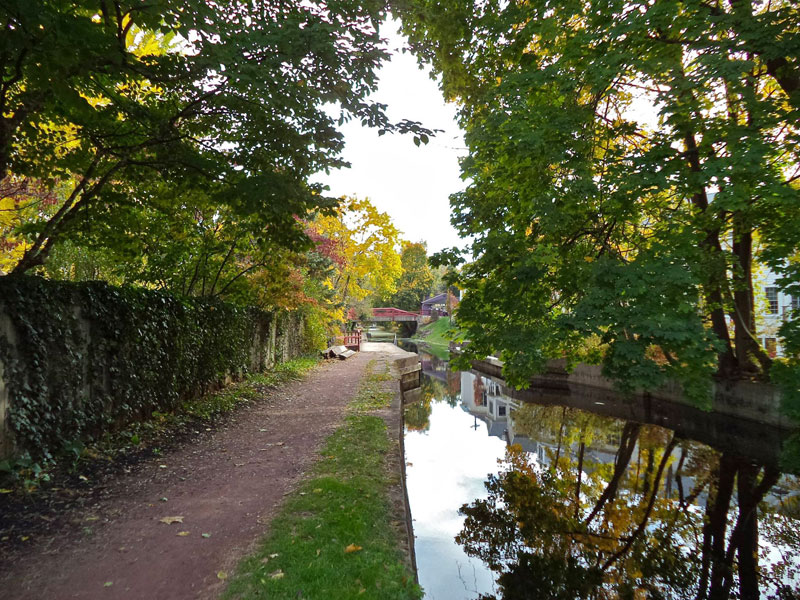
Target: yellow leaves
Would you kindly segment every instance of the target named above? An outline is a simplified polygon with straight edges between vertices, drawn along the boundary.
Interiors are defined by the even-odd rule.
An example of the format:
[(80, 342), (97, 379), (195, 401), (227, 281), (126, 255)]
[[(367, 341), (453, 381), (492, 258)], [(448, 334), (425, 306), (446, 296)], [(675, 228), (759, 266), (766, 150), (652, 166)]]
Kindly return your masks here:
[(338, 302), (346, 304), (350, 301), (358, 301), (373, 293), (386, 297), (396, 291), (396, 283), (402, 272), (401, 260), (398, 248), (400, 242), (399, 233), (388, 214), (378, 211), (369, 199), (344, 198), (334, 215), (319, 215), (311, 226), (318, 234), (330, 242), (331, 253), (337, 269), (336, 276), (324, 283), (328, 288), (336, 290)]
[(159, 522), (167, 524), (179, 523), (183, 524), (184, 517), (182, 516), (167, 516), (160, 519)]
[(17, 209), (16, 204), (13, 198), (0, 198), (0, 227), (9, 226), (14, 224)]
[(106, 106), (110, 104), (110, 100), (102, 96), (90, 96), (80, 91), (78, 93), (91, 107), (96, 108)]
[(17, 264), (29, 245), (22, 237), (14, 235), (14, 229), (23, 222), (25, 210), (18, 205), (14, 198), (0, 198), (0, 274), (8, 272)]
[(153, 32), (142, 32), (133, 26), (129, 34), (128, 41), (129, 47), (135, 55), (141, 57), (151, 55), (162, 55), (166, 53), (166, 47), (164, 43), (164, 37)]
[(345, 553), (354, 553), (362, 550), (363, 548), (362, 547), (355, 544), (349, 544), (344, 550)]

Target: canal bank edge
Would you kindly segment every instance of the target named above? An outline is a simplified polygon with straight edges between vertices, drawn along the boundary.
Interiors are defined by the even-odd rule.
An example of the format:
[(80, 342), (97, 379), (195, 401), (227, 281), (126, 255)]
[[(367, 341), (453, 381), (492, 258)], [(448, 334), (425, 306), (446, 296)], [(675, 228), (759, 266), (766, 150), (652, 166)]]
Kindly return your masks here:
[[(789, 431), (797, 430), (800, 426), (781, 411), (781, 398), (779, 390), (775, 386), (747, 381), (713, 382), (714, 397), (711, 409), (715, 413), (756, 422)], [(556, 392), (568, 392), (572, 386), (577, 386), (602, 390), (611, 393), (618, 393), (612, 381), (602, 375), (602, 369), (599, 365), (578, 364), (574, 369), (567, 371), (565, 359), (549, 360), (545, 373), (531, 377), (530, 386)], [(631, 397), (645, 401), (659, 400), (696, 408), (695, 404), (684, 397), (681, 386), (677, 381), (671, 381), (653, 392), (637, 392)], [(491, 356), (481, 360), (470, 361), (472, 368), (488, 375), (502, 378), (503, 362)], [(450, 351), (456, 355), (460, 352), (458, 346), (451, 346)]]
[(409, 567), (413, 573), (415, 582), (419, 586), (419, 580), (415, 550), (413, 524), (407, 486), (406, 459), (404, 439), (404, 395), (419, 390), (421, 381), (421, 362), (418, 354), (397, 349), (404, 354), (393, 361), (393, 372), (396, 376), (395, 391), (387, 414), (383, 416), (390, 436), (394, 436), (392, 447), (397, 449), (397, 456), (390, 459), (390, 464), (399, 464), (399, 471), (401, 491), (400, 502), (394, 505), (402, 507), (402, 519), (405, 525), (405, 540), (402, 540), (403, 546), (403, 552), (407, 559)]
[(423, 597), (417, 574), (408, 497), (406, 492), (401, 381), (401, 374), (420, 369), (419, 357), (386, 343), (365, 343), (353, 363), (366, 366), (353, 382), (356, 386), (340, 395), (347, 405), (344, 421), (330, 434), (307, 478), (283, 502), (279, 512), (270, 522), (266, 536), (257, 543), (257, 548), (238, 561), (235, 574), (229, 581), (221, 598), (293, 597), (327, 597), (345, 600), (355, 597), (407, 600)]

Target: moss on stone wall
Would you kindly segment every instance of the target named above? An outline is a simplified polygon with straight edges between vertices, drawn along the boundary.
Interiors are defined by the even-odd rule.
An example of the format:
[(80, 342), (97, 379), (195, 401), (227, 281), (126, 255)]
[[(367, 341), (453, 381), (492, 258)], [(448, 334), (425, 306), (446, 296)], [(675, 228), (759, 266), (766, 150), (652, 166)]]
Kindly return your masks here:
[(88, 439), (159, 411), (173, 410), (181, 402), (198, 396), (225, 379), (256, 371), (303, 353), (303, 318), (297, 313), (272, 313), (213, 300), (183, 299), (153, 290), (114, 287), (102, 282), (75, 283), (50, 281), (35, 277), (0, 277), (0, 362), (7, 407), (1, 434), (13, 440), (0, 446), (46, 461), (66, 445), (78, 439)]

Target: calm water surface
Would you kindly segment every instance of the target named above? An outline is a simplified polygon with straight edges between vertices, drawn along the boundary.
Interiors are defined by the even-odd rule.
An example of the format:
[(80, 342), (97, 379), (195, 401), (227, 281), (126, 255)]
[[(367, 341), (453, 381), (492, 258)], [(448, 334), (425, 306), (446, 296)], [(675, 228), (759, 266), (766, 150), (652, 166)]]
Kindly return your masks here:
[(592, 390), (510, 392), (502, 381), (476, 372), (449, 372), (447, 362), (422, 352), (424, 379), (419, 399), (406, 405), (406, 452), (408, 485), (420, 582), (430, 600), (477, 598), (772, 598), (787, 600), (800, 598), (800, 486), (797, 477), (780, 472), (778, 462), (785, 433), (672, 406), (638, 404), (593, 394)]

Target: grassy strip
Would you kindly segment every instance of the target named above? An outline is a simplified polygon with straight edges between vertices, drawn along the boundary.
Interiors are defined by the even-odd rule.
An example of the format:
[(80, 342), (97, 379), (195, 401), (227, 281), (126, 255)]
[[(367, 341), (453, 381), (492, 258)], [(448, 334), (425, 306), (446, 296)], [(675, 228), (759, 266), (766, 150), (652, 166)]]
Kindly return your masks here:
[(448, 347), (450, 339), (456, 331), (455, 327), (450, 322), (449, 317), (442, 317), (437, 320), (422, 327), (418, 331), (412, 339), (417, 339), (423, 341), (427, 344), (434, 346), (443, 346)]
[(315, 357), (300, 357), (276, 365), (268, 372), (247, 374), (244, 380), (226, 386), (218, 391), (184, 403), (176, 412), (166, 413), (153, 412), (151, 420), (134, 423), (121, 432), (111, 435), (99, 448), (105, 446), (106, 450), (119, 449), (124, 450), (126, 436), (134, 446), (144, 443), (166, 431), (191, 425), (195, 423), (209, 424), (240, 406), (256, 400), (269, 390), (299, 379), (320, 361)]
[(394, 379), (390, 373), (388, 365), (383, 373), (377, 373), (374, 371), (375, 367), (375, 361), (373, 360), (366, 366), (364, 380), (357, 394), (350, 404), (349, 409), (354, 412), (367, 412), (384, 408), (389, 406), (394, 395), (394, 391), (382, 389), (382, 382), (388, 381)]
[(391, 524), (391, 510), (387, 490), (391, 483), (391, 474), (387, 473), (384, 457), (391, 447), (383, 419), (367, 413), (372, 409), (386, 406), (389, 400), (380, 383), (392, 377), (386, 373), (374, 373), (372, 362), (362, 387), (350, 407), (351, 413), (344, 424), (328, 440), (314, 469), (313, 478), (290, 497), (280, 514), (273, 522), (271, 533), (254, 555), (242, 561), (223, 598), (240, 600), (271, 599), (298, 599), (351, 600), (355, 598), (382, 600), (419, 599), (423, 594), (402, 559), (397, 542), (397, 533)]
[(318, 358), (301, 357), (276, 365), (271, 371), (247, 375), (244, 381), (227, 386), (218, 392), (187, 403), (183, 407), (183, 412), (188, 415), (205, 421), (233, 410), (240, 404), (255, 400), (265, 389), (277, 387), (291, 381), (299, 379), (318, 362)]

